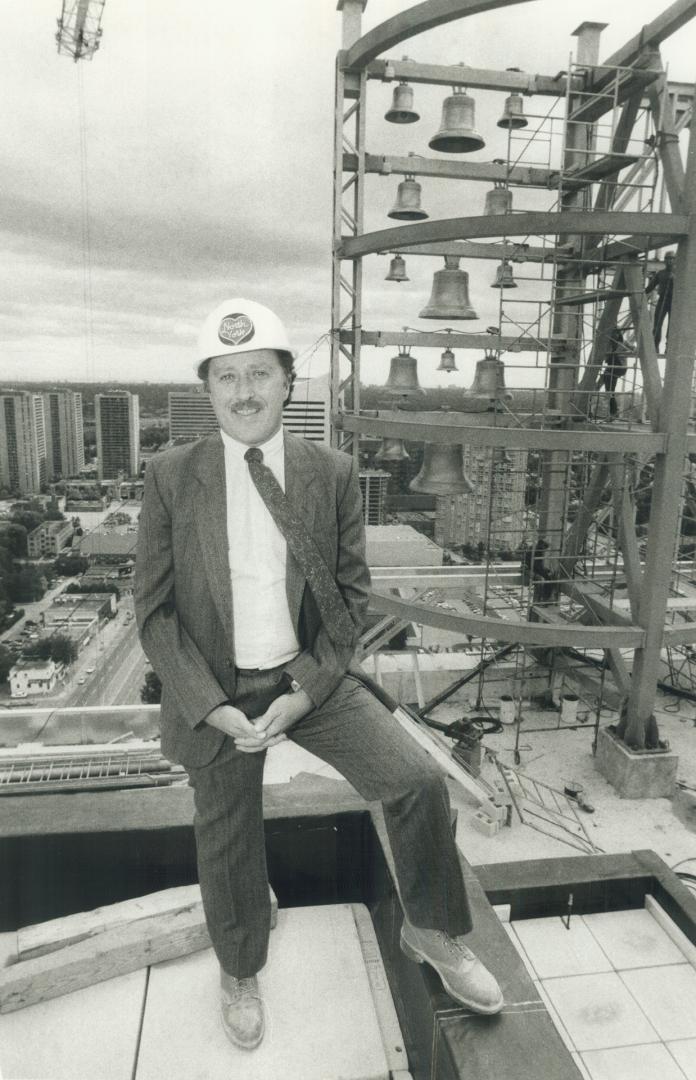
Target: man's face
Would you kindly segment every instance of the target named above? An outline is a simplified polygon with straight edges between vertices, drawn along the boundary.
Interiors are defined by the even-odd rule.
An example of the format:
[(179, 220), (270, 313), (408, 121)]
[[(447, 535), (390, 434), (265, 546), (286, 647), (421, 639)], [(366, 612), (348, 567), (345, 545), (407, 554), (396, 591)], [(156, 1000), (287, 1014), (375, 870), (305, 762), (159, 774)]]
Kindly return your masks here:
[(207, 382), (213, 408), (222, 430), (231, 437), (247, 445), (260, 445), (273, 436), (281, 427), (283, 405), (289, 389), (289, 380), (275, 351), (270, 349), (259, 349), (243, 353), (214, 357), (209, 364)]

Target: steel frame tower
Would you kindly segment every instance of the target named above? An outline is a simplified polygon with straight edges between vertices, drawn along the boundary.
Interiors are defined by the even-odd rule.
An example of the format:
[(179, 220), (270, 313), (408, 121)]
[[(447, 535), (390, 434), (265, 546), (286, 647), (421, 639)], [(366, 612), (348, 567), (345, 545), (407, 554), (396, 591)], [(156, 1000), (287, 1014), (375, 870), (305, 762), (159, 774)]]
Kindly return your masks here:
[[(690, 423), (696, 339), (696, 311), (685, 285), (696, 280), (696, 141), (691, 137), (686, 166), (681, 159), (678, 131), (685, 121), (669, 105), (690, 95), (688, 87), (670, 88), (660, 59), (659, 44), (696, 15), (696, 0), (677, 0), (603, 63), (598, 62), (602, 24), (585, 23), (577, 29), (577, 56), (567, 73), (550, 76), (379, 59), (385, 51), (432, 28), (526, 0), (426, 0), (361, 35), (361, 17), (368, 0), (339, 0), (344, 33), (336, 68), (331, 390), (334, 444), (357, 453), (359, 435), (536, 452), (542, 461), (538, 526), (552, 571), (544, 605), (529, 599), (526, 616), (454, 615), (377, 592), (372, 605), (384, 613), (502, 643), (516, 643), (538, 658), (564, 651), (601, 650), (625, 706), (622, 735), (629, 746), (646, 746), (664, 651), (696, 644), (696, 620), (674, 616), (672, 597), (688, 455), (696, 453), (696, 431)], [(487, 163), (368, 153), (365, 145), (367, 80), (394, 81), (540, 95), (566, 101), (561, 164), (552, 170), (506, 162)], [(553, 282), (544, 329), (506, 334), (503, 322), (497, 335), (453, 332), (413, 333), (366, 329), (362, 325), (363, 260), (384, 252), (426, 256), (456, 254), (465, 258), (526, 261), (552, 267)], [(361, 356), (364, 346), (416, 345), (420, 348), (475, 348), (540, 356), (546, 371), (542, 406), (525, 414), (360, 412)], [(446, 218), (364, 233), (365, 175), (377, 172), (500, 183), (508, 187), (557, 189), (557, 204), (552, 210)], [(633, 332), (634, 381), (645, 404), (642, 419), (614, 425), (590, 415), (607, 352), (607, 334), (623, 313)], [(645, 290), (646, 273), (659, 250), (669, 244), (677, 248), (673, 305), (664, 370), (660, 369)], [(654, 459), (650, 513), (645, 541), (636, 532), (635, 465)], [(598, 572), (587, 564), (588, 539), (609, 507), (614, 548)], [(639, 115), (646, 110), (654, 129), (650, 153), (627, 154)], [(663, 208), (657, 211), (634, 196), (651, 172), (659, 171)], [(567, 494), (570, 472), (580, 464), (586, 477), (578, 504), (570, 513)], [(598, 151), (598, 125), (611, 117), (608, 146)], [(589, 351), (582, 342), (588, 318), (593, 326)], [(615, 603), (616, 588), (626, 589), (628, 603)], [(543, 238), (541, 247), (519, 242), (530, 236)], [(633, 653), (632, 678), (626, 664), (627, 650)]]

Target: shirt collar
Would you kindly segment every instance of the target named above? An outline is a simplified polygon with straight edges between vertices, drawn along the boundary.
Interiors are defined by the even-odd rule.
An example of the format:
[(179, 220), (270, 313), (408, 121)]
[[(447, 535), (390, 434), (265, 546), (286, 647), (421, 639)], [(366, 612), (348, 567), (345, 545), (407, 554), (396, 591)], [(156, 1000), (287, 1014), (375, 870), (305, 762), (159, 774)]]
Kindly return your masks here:
[[(282, 426), (270, 439), (259, 445), (266, 461), (284, 453), (284, 430)], [(222, 437), (225, 454), (237, 461), (243, 461), (245, 453), (249, 449), (249, 445), (239, 441), (230, 436), (221, 429), (220, 433)]]

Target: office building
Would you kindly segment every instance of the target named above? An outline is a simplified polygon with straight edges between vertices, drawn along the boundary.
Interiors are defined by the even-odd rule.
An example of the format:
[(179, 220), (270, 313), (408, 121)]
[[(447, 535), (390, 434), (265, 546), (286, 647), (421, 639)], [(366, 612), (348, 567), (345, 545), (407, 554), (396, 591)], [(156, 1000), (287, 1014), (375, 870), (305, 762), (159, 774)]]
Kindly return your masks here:
[(29, 558), (40, 558), (47, 555), (56, 556), (70, 541), (74, 532), (72, 522), (60, 520), (44, 521), (27, 535), (27, 549)]
[(84, 465), (84, 449), (82, 397), (81, 393), (67, 390), (51, 390), (43, 392), (45, 422), (48, 480), (77, 476)]
[[(285, 407), (283, 413), (283, 424), (286, 430), (312, 441), (329, 443), (329, 393), (327, 376), (315, 379), (296, 379), (292, 399)], [(171, 440), (194, 440), (217, 430), (219, 426), (208, 394), (201, 389), (169, 392), (169, 432)]]
[(46, 443), (45, 437), (44, 402), (41, 394), (28, 391), (0, 390), (0, 485), (13, 493), (26, 494), (38, 494), (47, 479)]
[(112, 391), (108, 393), (95, 395), (95, 411), (98, 476), (99, 480), (114, 479), (122, 475), (126, 477), (136, 476), (139, 468), (139, 396), (126, 391)]
[(472, 494), (438, 496), (436, 502), (435, 540), (441, 547), (486, 545), (491, 555), (496, 555), (503, 551), (514, 551), (522, 541), (525, 528), (525, 496), (527, 461), (527, 452), (518, 450), (504, 451), (465, 445), (463, 451), (464, 471), (474, 486)]

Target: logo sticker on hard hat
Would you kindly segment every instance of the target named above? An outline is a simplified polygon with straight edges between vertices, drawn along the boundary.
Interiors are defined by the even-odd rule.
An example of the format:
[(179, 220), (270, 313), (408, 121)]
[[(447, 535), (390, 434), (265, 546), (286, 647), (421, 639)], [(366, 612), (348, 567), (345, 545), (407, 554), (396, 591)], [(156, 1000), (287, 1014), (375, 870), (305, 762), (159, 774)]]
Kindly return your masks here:
[(254, 335), (255, 330), (253, 322), (246, 314), (239, 313), (235, 313), (226, 316), (222, 319), (218, 332), (218, 337), (223, 343), (235, 346), (245, 343), (251, 339)]

